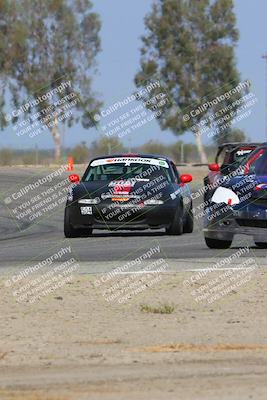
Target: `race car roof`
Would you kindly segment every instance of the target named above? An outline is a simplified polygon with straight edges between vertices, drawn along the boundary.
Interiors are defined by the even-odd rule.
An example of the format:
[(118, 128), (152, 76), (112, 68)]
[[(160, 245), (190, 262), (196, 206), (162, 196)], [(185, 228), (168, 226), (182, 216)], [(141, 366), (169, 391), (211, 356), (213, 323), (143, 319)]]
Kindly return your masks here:
[(218, 149), (222, 149), (226, 147), (233, 148), (247, 146), (259, 146), (263, 143), (247, 142), (227, 142), (229, 143), (224, 143), (218, 146)]

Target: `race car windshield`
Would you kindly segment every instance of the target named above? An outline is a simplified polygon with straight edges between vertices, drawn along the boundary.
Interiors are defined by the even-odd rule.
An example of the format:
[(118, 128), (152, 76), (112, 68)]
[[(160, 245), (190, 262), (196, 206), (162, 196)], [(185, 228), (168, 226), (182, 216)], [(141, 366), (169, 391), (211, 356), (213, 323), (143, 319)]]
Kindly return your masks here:
[(93, 166), (89, 166), (82, 180), (85, 181), (102, 181), (125, 180), (131, 179), (146, 180), (151, 180), (158, 176), (162, 175), (166, 178), (168, 182), (172, 181), (169, 168), (165, 168), (157, 165), (149, 165), (137, 163), (132, 163), (126, 166), (124, 162), (122, 163), (106, 164)]
[(249, 155), (254, 149), (252, 148), (250, 149), (240, 149), (234, 152), (233, 154), (233, 158), (232, 162), (239, 164), (246, 159)]
[(248, 174), (254, 174), (258, 176), (267, 176), (267, 149), (261, 149), (254, 153), (252, 154), (247, 161), (245, 165), (245, 173)]

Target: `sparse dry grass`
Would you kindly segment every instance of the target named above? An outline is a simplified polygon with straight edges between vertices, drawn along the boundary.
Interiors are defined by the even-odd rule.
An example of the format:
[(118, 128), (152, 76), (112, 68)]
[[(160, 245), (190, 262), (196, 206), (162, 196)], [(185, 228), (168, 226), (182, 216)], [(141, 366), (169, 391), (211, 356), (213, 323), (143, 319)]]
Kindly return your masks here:
[(41, 392), (32, 391), (24, 390), (26, 391), (16, 390), (0, 390), (0, 399), (7, 400), (68, 400), (72, 399), (68, 396), (64, 395), (57, 395)]
[(4, 359), (4, 357), (9, 353), (7, 352), (0, 352), (0, 360)]
[(105, 345), (105, 344), (109, 345), (114, 344), (119, 344), (123, 342), (119, 339), (94, 339), (96, 340), (91, 340), (75, 341), (75, 343), (80, 344), (100, 345)]
[(244, 344), (232, 343), (234, 344), (229, 343), (209, 344), (193, 344), (177, 343), (175, 344), (164, 344), (152, 346), (148, 346), (141, 348), (137, 349), (133, 349), (133, 351), (154, 352), (154, 353), (165, 352), (185, 352), (183, 351), (198, 352), (205, 351), (205, 352), (228, 351), (244, 351), (251, 350), (255, 351), (257, 350), (261, 350), (267, 351), (267, 346), (259, 344)]
[(141, 304), (140, 306), (140, 310), (143, 312), (147, 313), (160, 314), (170, 314), (174, 312), (175, 308), (173, 305), (165, 304), (155, 307), (156, 306), (152, 306), (145, 304)]

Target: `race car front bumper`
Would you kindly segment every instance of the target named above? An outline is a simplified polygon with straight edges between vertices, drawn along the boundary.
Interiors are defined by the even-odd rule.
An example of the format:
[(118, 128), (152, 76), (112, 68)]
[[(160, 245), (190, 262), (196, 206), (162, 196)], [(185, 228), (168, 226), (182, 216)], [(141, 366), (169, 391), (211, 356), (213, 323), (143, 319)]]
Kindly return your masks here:
[(252, 202), (245, 205), (232, 207), (224, 205), (221, 206), (221, 211), (216, 213), (211, 213), (207, 210), (204, 221), (204, 227), (203, 231), (205, 236), (212, 239), (225, 240), (232, 240), (235, 234), (242, 234), (252, 236), (255, 241), (267, 243), (267, 207), (264, 205), (258, 205)]
[(73, 228), (78, 229), (87, 229), (85, 228), (112, 230), (133, 230), (156, 229), (167, 227), (170, 225), (173, 220), (177, 206), (167, 204), (148, 206), (138, 206), (128, 207), (124, 205), (116, 206), (110, 210), (105, 207), (105, 205), (94, 205), (92, 206), (90, 215), (83, 215), (81, 211), (82, 206), (76, 203), (67, 205), (69, 214), (69, 221)]

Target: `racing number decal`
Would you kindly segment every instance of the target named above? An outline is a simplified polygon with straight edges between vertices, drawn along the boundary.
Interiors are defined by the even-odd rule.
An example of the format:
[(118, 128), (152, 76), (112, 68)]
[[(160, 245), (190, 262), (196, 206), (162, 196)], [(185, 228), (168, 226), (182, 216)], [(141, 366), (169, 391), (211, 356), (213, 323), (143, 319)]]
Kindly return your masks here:
[(114, 194), (129, 194), (132, 188), (133, 187), (131, 183), (127, 182), (123, 183), (117, 183), (114, 187)]

